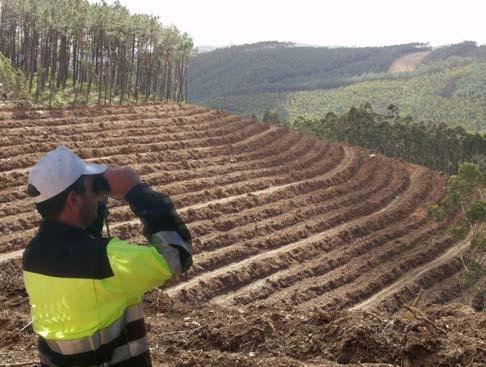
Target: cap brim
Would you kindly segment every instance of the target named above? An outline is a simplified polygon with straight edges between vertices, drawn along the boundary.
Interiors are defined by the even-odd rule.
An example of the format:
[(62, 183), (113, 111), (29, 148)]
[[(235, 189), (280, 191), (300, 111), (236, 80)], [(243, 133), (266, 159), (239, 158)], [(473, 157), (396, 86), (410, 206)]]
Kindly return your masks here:
[(104, 173), (107, 169), (107, 165), (103, 164), (99, 164), (85, 163), (85, 168), (83, 174), (86, 175), (94, 175)]

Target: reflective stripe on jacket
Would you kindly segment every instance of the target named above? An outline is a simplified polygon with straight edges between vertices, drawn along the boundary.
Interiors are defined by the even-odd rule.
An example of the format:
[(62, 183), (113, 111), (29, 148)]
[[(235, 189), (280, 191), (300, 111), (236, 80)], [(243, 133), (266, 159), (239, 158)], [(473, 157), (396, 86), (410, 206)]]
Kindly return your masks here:
[(132, 244), (118, 238), (107, 239), (96, 236), (83, 229), (56, 222), (43, 222), (37, 235), (25, 250), (23, 259), (24, 281), (29, 297), (34, 330), (39, 336), (39, 351), (42, 365), (50, 366), (151, 366), (141, 302), (144, 292), (161, 285), (175, 273), (186, 271), (191, 264), (191, 238), (168, 198), (153, 191), (146, 185), (139, 185), (126, 196), (135, 214), (139, 216), (144, 224), (144, 232), (150, 240), (150, 244), (146, 246)]

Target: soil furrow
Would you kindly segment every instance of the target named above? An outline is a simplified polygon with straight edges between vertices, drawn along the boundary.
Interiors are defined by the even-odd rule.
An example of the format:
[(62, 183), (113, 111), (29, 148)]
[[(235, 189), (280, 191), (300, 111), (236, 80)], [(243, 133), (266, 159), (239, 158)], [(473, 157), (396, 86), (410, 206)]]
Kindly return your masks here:
[[(128, 144), (111, 147), (110, 145), (93, 148), (77, 147), (73, 147), (78, 155), (83, 159), (102, 159), (112, 155), (120, 154), (120, 152), (125, 155), (129, 154), (142, 153), (153, 151), (165, 152), (173, 150), (183, 150), (213, 147), (219, 145), (234, 144), (251, 137), (265, 129), (269, 129), (270, 126), (255, 124), (251, 124), (244, 128), (245, 132), (229, 130), (229, 134), (219, 137), (208, 138), (183, 141), (155, 142), (150, 144), (138, 143), (134, 142)], [(8, 173), (12, 171), (20, 171), (33, 165), (45, 152), (37, 152), (35, 153), (28, 153), (0, 160), (0, 172)], [(51, 145), (47, 150), (53, 149), (54, 145)]]
[[(304, 189), (313, 189), (327, 185), (326, 187), (332, 186), (335, 182), (339, 182), (348, 177), (356, 169), (357, 161), (356, 155), (350, 150), (345, 150), (341, 149), (339, 155), (333, 155), (328, 164), (324, 164), (320, 169), (323, 173), (318, 174), (312, 178), (276, 186), (269, 187), (265, 189), (253, 191), (249, 190), (219, 199), (215, 199), (183, 207), (178, 211), (188, 224), (195, 220), (208, 219), (214, 211), (225, 213), (234, 213), (244, 207), (252, 207), (261, 196), (267, 200), (277, 197), (284, 192), (292, 192)], [(128, 221), (116, 223), (113, 228), (128, 226), (128, 232), (131, 230), (129, 226), (134, 225), (134, 229), (139, 233), (139, 220), (128, 220)]]
[[(153, 186), (159, 186), (162, 191), (171, 196), (181, 195), (205, 189), (208, 187), (217, 187), (222, 188), (226, 186), (244, 180), (277, 175), (288, 168), (282, 169), (282, 164), (285, 164), (287, 160), (294, 158), (293, 153), (298, 155), (302, 153), (301, 158), (305, 157), (305, 153), (309, 152), (307, 144), (297, 144), (298, 151), (294, 151), (293, 147), (286, 147), (289, 148), (280, 152), (280, 157), (273, 159), (267, 153), (266, 157), (269, 161), (264, 163), (278, 165), (276, 169), (271, 167), (264, 169), (264, 167), (260, 167), (249, 170), (239, 170), (235, 173), (232, 171), (221, 174), (215, 174), (209, 178), (194, 179), (194, 177), (186, 180), (181, 180), (174, 184), (166, 183), (162, 180), (156, 179), (161, 177), (166, 178), (168, 174), (150, 179), (146, 179), (146, 175), (141, 178)], [(6, 216), (0, 225), (0, 233), (5, 233), (9, 230), (12, 232), (29, 229), (27, 224), (30, 220), (32, 215), (31, 211), (23, 214), (17, 214), (13, 216)], [(119, 211), (122, 207), (127, 214), (126, 206), (116, 206), (114, 211), (111, 207), (112, 215), (110, 219), (118, 221)], [(291, 163), (289, 167), (301, 163), (297, 161)], [(315, 141), (309, 141), (309, 144), (313, 145)], [(302, 163), (302, 167), (305, 167), (305, 163)], [(32, 226), (38, 225), (33, 222)]]
[[(20, 182), (25, 182), (27, 179), (29, 169), (18, 169), (10, 172), (6, 172), (0, 173), (0, 183), (2, 188), (0, 192), (3, 192), (6, 188), (18, 186)], [(79, 147), (78, 143), (73, 143), (73, 142), (66, 144), (62, 141), (56, 142), (51, 139), (50, 143), (36, 143), (31, 145), (31, 149), (29, 151), (35, 151), (35, 154), (43, 154), (54, 148), (61, 143), (70, 147), (72, 150), (77, 151)], [(157, 136), (152, 136), (145, 142), (142, 141), (138, 144), (147, 144), (157, 138)], [(191, 138), (185, 142), (187, 143), (200, 139), (200, 137), (196, 138)], [(107, 159), (107, 157), (101, 157), (99, 158), (95, 158), (87, 159), (94, 161), (101, 159)], [(91, 144), (85, 145), (83, 142), (82, 148), (89, 148)], [(96, 141), (94, 147), (100, 146), (99, 141)], [(109, 140), (106, 142), (110, 145), (114, 145), (112, 141)], [(234, 129), (227, 134), (230, 135), (234, 134)], [(27, 151), (23, 151), (19, 156), (23, 156)], [(139, 165), (143, 164), (145, 162), (141, 161), (136, 163)], [(42, 149), (39, 148), (40, 144), (44, 145)], [(168, 139), (159, 139), (163, 141)], [(132, 140), (128, 139), (127, 142)]]
[[(428, 268), (437, 262), (442, 258), (441, 254), (449, 253), (448, 249), (453, 252), (455, 240), (448, 235), (438, 234), (433, 240), (425, 242), (408, 252), (406, 252), (392, 263), (387, 262), (356, 278), (353, 282), (342, 287), (335, 288), (328, 294), (323, 297), (314, 298), (311, 302), (299, 305), (299, 308), (320, 308), (333, 309), (337, 308), (341, 309), (350, 307), (363, 300), (370, 297), (379, 290), (395, 284), (398, 289), (402, 285), (393, 281), (399, 280), (403, 275), (408, 278), (407, 273), (412, 269), (410, 277), (415, 277), (417, 273), (415, 268), (423, 270)], [(388, 290), (393, 293), (393, 288)]]
[[(232, 200), (230, 195), (245, 196), (253, 191), (267, 188), (276, 182), (276, 180), (263, 179), (259, 181), (255, 180), (250, 184), (245, 183), (231, 184), (225, 191), (221, 187), (203, 191), (199, 194), (192, 193), (188, 195), (186, 194), (180, 195), (180, 198), (176, 195), (172, 198), (177, 207), (186, 206), (190, 209), (194, 209), (194, 205), (199, 205), (204, 206), (211, 205), (216, 200)], [(39, 219), (37, 217), (37, 221), (29, 222), (18, 221), (17, 225), (20, 226), (19, 233), (13, 233), (12, 228), (4, 228), (5, 233), (2, 239), (2, 245), (0, 252), (12, 251), (24, 246), (27, 238), (35, 233), (35, 228), (29, 227), (38, 224)], [(116, 227), (124, 226), (118, 234), (125, 238), (130, 238), (130, 232), (135, 230), (136, 232), (141, 233), (140, 228), (139, 219), (126, 222), (117, 223), (112, 227), (115, 229), (114, 234), (117, 234)], [(117, 217), (117, 221), (125, 218), (134, 218), (129, 211), (125, 210), (124, 216)], [(309, 175), (314, 175), (313, 170), (311, 168)], [(285, 182), (289, 181), (293, 178), (289, 177)], [(322, 166), (327, 171), (327, 165)], [(216, 198), (223, 196), (223, 199)], [(22, 227), (27, 225), (29, 228)], [(276, 188), (270, 187), (271, 190)], [(214, 200), (208, 201), (209, 198)], [(240, 193), (245, 191), (245, 194)], [(258, 193), (253, 194), (258, 195)]]
[[(319, 208), (311, 208), (303, 218), (295, 217), (286, 220), (280, 225), (277, 223), (272, 224), (270, 218), (270, 224), (260, 231), (258, 227), (254, 230), (263, 235), (254, 240), (244, 244), (229, 242), (228, 246), (209, 252), (207, 250), (199, 257), (197, 262), (192, 271), (197, 272), (212, 270), (219, 266), (225, 265), (229, 262), (238, 261), (245, 257), (264, 250), (284, 246), (289, 243), (336, 226), (342, 223), (353, 219), (360, 215), (365, 215), (377, 209), (386, 205), (386, 203), (394, 199), (394, 195), (404, 190), (408, 184), (406, 177), (394, 177), (393, 181), (384, 189), (385, 193), (381, 192), (377, 194), (372, 193), (370, 197), (365, 198), (364, 201), (351, 208), (349, 201), (347, 206), (337, 208), (326, 215), (320, 216)], [(358, 192), (356, 198), (360, 199), (360, 192)], [(324, 207), (323, 211), (327, 211), (328, 207)]]
[[(272, 262), (273, 268), (271, 274), (261, 278), (255, 276), (256, 281), (231, 293), (219, 297), (213, 301), (224, 304), (240, 304), (244, 305), (265, 299), (301, 281), (325, 274), (373, 250), (373, 251), (391, 241), (397, 240), (422, 227), (426, 222), (426, 218), (417, 210), (408, 217), (397, 217), (387, 223), (382, 223), (382, 227), (378, 229), (374, 228), (371, 232), (367, 231), (357, 238), (351, 241), (345, 237), (337, 237), (323, 241), (314, 242), (311, 250), (301, 251), (277, 268)], [(405, 219), (409, 220), (405, 227), (400, 221)]]
[[(115, 166), (130, 166), (157, 191), (169, 195), (193, 238), (193, 266), (188, 272), (143, 295), (146, 319), (158, 348), (152, 348), (153, 362), (165, 365), (168, 352), (176, 365), (219, 362), (220, 366), (247, 365), (328, 365), (349, 364), (418, 366), (447, 365), (479, 366), (483, 356), (485, 319), (479, 311), (484, 304), (485, 275), (465, 290), (463, 255), (470, 244), (458, 242), (445, 230), (463, 219), (459, 210), (438, 223), (428, 215), (428, 205), (439, 202), (447, 189), (447, 176), (399, 159), (389, 159), (371, 150), (323, 140), (287, 129), (283, 125), (259, 123), (224, 112), (193, 105), (154, 102), (140, 105), (79, 106), (59, 109), (31, 108), (2, 109), (0, 119), (0, 303), (5, 306), (0, 316), (0, 358), (11, 364), (36, 359), (36, 337), (30, 322), (29, 301), (22, 279), (22, 249), (35, 234), (40, 218), (25, 190), (30, 168), (39, 157), (59, 144), (68, 145), (85, 160)], [(126, 203), (109, 199), (110, 234), (145, 246), (142, 223), (135, 217)], [(425, 324), (404, 310), (403, 305), (414, 301), (421, 292), (417, 307), (432, 323)]]
[[(110, 135), (100, 132), (78, 133), (69, 138), (69, 145), (73, 147), (96, 148), (107, 146), (127, 145), (131, 143), (145, 144), (149, 144), (154, 141), (167, 141), (188, 142), (219, 137), (236, 132), (252, 125), (242, 119), (236, 118), (225, 120), (217, 120), (217, 126), (202, 130), (194, 130), (193, 127), (188, 131), (176, 133), (168, 132), (164, 126), (157, 125), (151, 126), (141, 126), (126, 128), (120, 128), (119, 133), (110, 129)], [(0, 159), (13, 159), (28, 153), (45, 153), (52, 149), (52, 146), (56, 146), (60, 144), (66, 144), (66, 137), (59, 132), (50, 131), (38, 136), (40, 140), (23, 144), (16, 144), (14, 147), (6, 145), (0, 146)], [(46, 137), (49, 142), (46, 144)], [(149, 136), (146, 131), (150, 131)], [(8, 138), (12, 140), (14, 136)], [(23, 138), (19, 135), (19, 139)]]
[(289, 208), (283, 208), (282, 213), (278, 213), (267, 218), (260, 218), (256, 221), (246, 224), (240, 225), (231, 230), (227, 230), (220, 233), (214, 233), (212, 232), (205, 236), (198, 236), (195, 246), (198, 251), (204, 251), (206, 256), (212, 257), (211, 252), (238, 242), (239, 239), (243, 237), (248, 241), (264, 235), (271, 235), (299, 223), (304, 223), (317, 217), (322, 218), (328, 217), (335, 212), (342, 211), (359, 201), (365, 202), (371, 196), (388, 185), (392, 178), (391, 169), (389, 172), (385, 171), (383, 179), (374, 181), (369, 185), (361, 187), (356, 190), (342, 195), (331, 201), (321, 201), (317, 195), (316, 201), (310, 201), (306, 203), (295, 204), (291, 203)]
[[(421, 206), (407, 205), (407, 200), (417, 201), (414, 195), (404, 199), (397, 206), (398, 217), (385, 216), (383, 221), (368, 224), (358, 235), (345, 237), (344, 247), (336, 250), (336, 254), (325, 254), (323, 259), (319, 258), (313, 261), (317, 264), (307, 272), (297, 268), (291, 273), (285, 273), (280, 277), (272, 281), (268, 287), (261, 289), (259, 296), (254, 292), (246, 297), (249, 302), (261, 298), (271, 298), (271, 303), (275, 304), (288, 299), (303, 302), (326, 292), (332, 291), (334, 288), (351, 281), (364, 272), (380, 263), (381, 259), (386, 259), (412, 247), (437, 232), (437, 225), (433, 223), (427, 223), (427, 214)], [(441, 196), (440, 191), (428, 191), (427, 196), (422, 199), (421, 205), (439, 200)], [(405, 218), (414, 213), (405, 226), (401, 223)], [(384, 238), (377, 241), (383, 228), (384, 228)], [(281, 293), (275, 292), (283, 287), (289, 289)], [(340, 263), (339, 258), (344, 257), (348, 261)], [(432, 190), (432, 186), (428, 186), (428, 190)], [(336, 239), (338, 246), (340, 239)], [(349, 246), (349, 251), (345, 250)]]
[[(274, 127), (263, 127), (263, 130), (248, 136), (237, 142), (230, 145), (226, 142), (219, 145), (215, 148), (205, 147), (186, 150), (179, 149), (175, 150), (164, 150), (157, 147), (161, 150), (152, 149), (147, 152), (143, 151), (108, 155), (89, 158), (84, 159), (89, 162), (104, 163), (110, 165), (130, 165), (130, 163), (135, 161), (144, 162), (156, 162), (175, 163), (179, 162), (182, 167), (188, 167), (185, 161), (190, 160), (209, 158), (223, 154), (231, 156), (233, 154), (241, 154), (252, 150), (253, 144), (262, 143), (266, 142), (281, 134), (280, 130)], [(21, 173), (29, 173), (31, 166), (25, 168), (15, 169), (8, 172), (2, 172), (5, 174), (12, 174), (17, 175)], [(0, 191), (1, 195), (4, 195), (13, 193), (17, 194), (13, 199), (22, 199), (18, 197), (18, 189), (7, 189)], [(4, 202), (12, 199), (3, 199), (0, 195), (0, 201)], [(33, 161), (28, 164), (33, 165)]]
[[(460, 297), (467, 287), (464, 285), (465, 281), (464, 267), (461, 261), (460, 266), (448, 276), (439, 281), (432, 283), (432, 287), (426, 289), (421, 287), (422, 293), (418, 300), (417, 305), (419, 307), (426, 305), (439, 304), (445, 304), (449, 302), (454, 302), (459, 297)], [(384, 310), (384, 305), (388, 311), (390, 306), (396, 309), (397, 307), (393, 305), (396, 297), (388, 297), (387, 302), (381, 302), (375, 305), (373, 309)], [(414, 287), (418, 287), (417, 282), (414, 282)], [(410, 286), (406, 286), (403, 288), (411, 288)], [(418, 293), (414, 289), (414, 293)]]
[[(184, 187), (184, 182), (206, 177), (213, 177), (222, 176), (234, 172), (241, 172), (245, 171), (250, 172), (261, 169), (268, 164), (275, 164), (275, 160), (280, 159), (274, 155), (281, 155), (279, 164), (284, 163), (289, 150), (292, 151), (297, 145), (299, 149), (306, 148), (305, 144), (301, 145), (297, 143), (303, 138), (299, 135), (287, 134), (284, 136), (293, 138), (285, 141), (281, 139), (282, 147), (279, 141), (275, 143), (276, 150), (265, 149), (261, 152), (252, 153), (252, 157), (264, 157), (253, 160), (243, 161), (239, 161), (233, 164), (225, 164), (228, 159), (223, 159), (216, 165), (212, 167), (208, 164), (212, 162), (207, 162), (201, 167), (197, 167), (190, 166), (190, 170), (186, 168), (171, 171), (157, 170), (157, 167), (171, 168), (164, 164), (158, 164), (148, 168), (145, 164), (129, 165), (139, 173), (143, 181), (159, 186), (165, 192), (172, 182), (179, 187)], [(28, 198), (24, 203), (18, 200), (16, 208), (12, 208), (10, 203), (0, 203), (0, 215), (3, 214), (6, 221), (10, 215), (16, 216), (32, 210), (31, 202)], [(327, 144), (323, 150), (326, 152), (329, 146)], [(114, 207), (118, 207), (122, 203), (115, 203)], [(315, 145), (315, 141), (311, 141), (307, 142)], [(151, 173), (144, 174), (147, 170)], [(24, 182), (28, 181), (26, 176)], [(180, 164), (174, 166), (182, 166)]]
[[(353, 310), (360, 309), (370, 309), (374, 307), (399, 293), (402, 289), (410, 286), (420, 281), (425, 282), (430, 284), (430, 280), (433, 279), (433, 284), (439, 280), (444, 279), (460, 268), (461, 262), (457, 257), (465, 251), (470, 244), (471, 236), (467, 238), (459, 243), (455, 244), (453, 239), (446, 236), (441, 244), (427, 248), (425, 254), (418, 253), (424, 257), (418, 261), (424, 264), (418, 266), (413, 260), (420, 257), (415, 254), (409, 255), (410, 259), (401, 260), (405, 263), (413, 262), (413, 268), (401, 276), (394, 282), (367, 299), (352, 307)], [(442, 244), (446, 245), (453, 245), (440, 255), (429, 262), (424, 263), (423, 259), (429, 259), (428, 252), (435, 256), (443, 248)], [(456, 266), (452, 266), (448, 272), (440, 271), (442, 267), (448, 267), (450, 262), (456, 262)], [(439, 271), (434, 273), (434, 269)], [(436, 276), (440, 273), (440, 277)]]
[(35, 133), (36, 129), (50, 127), (62, 127), (66, 128), (71, 127), (83, 127), (80, 125), (103, 122), (112, 123), (137, 120), (138, 121), (149, 119), (169, 120), (172, 122), (182, 123), (194, 116), (201, 115), (228, 115), (227, 113), (223, 113), (205, 108), (198, 107), (189, 111), (185, 109), (178, 109), (166, 112), (157, 110), (153, 111), (142, 112), (134, 110), (132, 113), (122, 114), (105, 114), (77, 116), (51, 117), (43, 114), (31, 115), (35, 118), (26, 119), (4, 120), (0, 126), (0, 130), (7, 130), (16, 131), (14, 129), (31, 128)]
[(233, 213), (222, 213), (218, 216), (212, 216), (208, 219), (201, 219), (195, 222), (190, 222), (190, 230), (196, 239), (201, 238), (205, 235), (227, 232), (232, 229), (250, 223), (258, 222), (263, 219), (279, 215), (301, 207), (305, 207), (338, 197), (339, 198), (345, 194), (371, 184), (376, 177), (378, 166), (374, 160), (369, 160), (359, 167), (357, 171), (344, 182), (336, 186), (325, 188), (314, 188), (309, 191), (303, 191), (295, 192), (289, 191), (289, 195), (282, 195), (273, 199), (271, 202), (260, 200), (253, 206), (241, 209)]
[[(285, 292), (286, 298), (290, 300), (300, 307), (304, 308), (312, 304), (317, 304), (317, 301), (324, 302), (333, 298), (335, 293), (343, 292), (361, 277), (379, 266), (383, 263), (392, 262), (408, 251), (411, 251), (419, 246), (437, 234), (438, 230), (436, 226), (430, 225), (411, 232), (400, 238), (390, 241), (379, 247), (373, 250), (372, 254), (367, 253), (327, 273), (314, 278), (307, 279), (288, 292)], [(269, 303), (274, 304), (280, 298), (271, 298)]]
[[(156, 175), (163, 176), (164, 174), (168, 177), (166, 181), (162, 180), (159, 182), (166, 182), (175, 181), (182, 177), (189, 175), (200, 166), (203, 171), (200, 175), (204, 176), (205, 167), (210, 167), (213, 161), (217, 162), (215, 169), (220, 169), (230, 161), (236, 162), (234, 168), (237, 169), (240, 162), (247, 163), (268, 159), (266, 156), (276, 152), (282, 140), (291, 137), (294, 139), (299, 135), (289, 134), (285, 130), (278, 129), (275, 134), (267, 134), (267, 131), (260, 135), (264, 140), (270, 139), (275, 142), (276, 150), (266, 148), (268, 145), (263, 144), (264, 148), (261, 148), (259, 141), (255, 141), (255, 150), (248, 151), (254, 144), (246, 145), (243, 153), (236, 147), (234, 150), (236, 154), (232, 154), (231, 150), (222, 151), (219, 156), (212, 158), (208, 157), (203, 159), (186, 159), (182, 161), (169, 162), (152, 164), (147, 162), (153, 162), (155, 153), (139, 154), (131, 158), (125, 154), (115, 158), (113, 156), (104, 161), (109, 165), (129, 165), (138, 171), (141, 175), (145, 177), (144, 172), (164, 172)], [(27, 207), (31, 210), (31, 201), (27, 196), (25, 192), (25, 184), (28, 178), (27, 173), (22, 174), (16, 173), (12, 176), (19, 181), (16, 182), (24, 184), (20, 187), (5, 189), (0, 191), (0, 211), (5, 210), (9, 211), (12, 209), (10, 202), (15, 200), (19, 209)], [(138, 161), (138, 164), (132, 165), (132, 161)], [(92, 159), (98, 163), (98, 159)], [(215, 173), (208, 173), (209, 176)], [(329, 147), (328, 143), (325, 147)]]
[[(186, 132), (190, 128), (203, 128), (206, 130), (214, 125), (223, 115), (215, 113), (214, 111), (199, 111), (190, 115), (185, 115), (184, 110), (179, 114), (185, 119), (181, 122), (177, 115), (171, 117), (166, 114), (156, 113), (143, 117), (137, 114), (126, 116), (120, 116), (116, 119), (107, 120), (103, 117), (74, 118), (70, 118), (63, 123), (55, 124), (52, 120), (49, 126), (32, 125), (19, 127), (13, 127), (7, 128), (7, 125), (3, 125), (3, 133), (0, 142), (12, 145), (13, 141), (8, 140), (9, 137), (25, 136), (25, 140), (19, 142), (20, 145), (31, 141), (35, 141), (45, 133), (53, 133), (67, 137), (89, 134), (101, 134), (108, 135), (112, 130), (115, 134), (123, 129), (136, 128), (137, 126), (150, 128), (163, 127), (170, 132)], [(250, 121), (243, 118), (239, 119), (243, 121)]]
[(362, 204), (362, 208), (356, 208), (339, 216), (333, 216), (338, 220), (332, 221), (318, 219), (312, 223), (298, 225), (279, 231), (278, 236), (266, 236), (242, 245), (237, 244), (228, 248), (224, 248), (220, 255), (218, 251), (212, 252), (210, 257), (206, 259), (207, 264), (203, 264), (201, 260), (195, 265), (194, 273), (207, 272), (193, 278), (187, 282), (169, 289), (168, 293), (174, 297), (177, 293), (179, 298), (186, 301), (193, 301), (197, 299), (208, 299), (207, 291), (211, 293), (210, 298), (215, 296), (214, 290), (199, 286), (215, 277), (228, 278), (216, 282), (221, 285), (228, 281), (230, 286), (232, 278), (237, 277), (237, 269), (261, 259), (274, 257), (281, 253), (328, 236), (334, 235), (346, 229), (352, 228), (364, 219), (352, 219), (361, 216), (365, 218), (373, 216), (374, 212), (380, 213), (383, 208), (390, 204), (397, 193), (407, 189), (409, 183), (404, 181), (402, 185), (398, 185), (385, 196), (373, 203)]

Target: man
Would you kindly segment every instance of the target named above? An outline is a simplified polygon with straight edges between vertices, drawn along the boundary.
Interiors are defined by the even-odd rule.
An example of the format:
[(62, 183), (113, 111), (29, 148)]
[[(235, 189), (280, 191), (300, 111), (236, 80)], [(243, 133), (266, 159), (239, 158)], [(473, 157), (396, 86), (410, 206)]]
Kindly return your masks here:
[[(24, 281), (29, 297), (34, 330), (39, 336), (38, 346), (42, 366), (151, 366), (141, 302), (144, 292), (161, 285), (174, 275), (188, 270), (192, 264), (191, 237), (186, 227), (178, 216), (168, 196), (154, 192), (147, 184), (143, 184), (137, 174), (130, 168), (108, 168), (104, 165), (88, 164), (67, 148), (62, 146), (46, 154), (37, 162), (30, 173), (28, 191), (43, 219), (36, 236), (27, 247), (23, 256)], [(101, 234), (106, 208), (106, 190), (111, 198), (127, 201), (134, 214), (140, 218), (144, 226), (144, 233), (151, 244), (144, 246), (131, 244), (118, 238), (103, 238)]]

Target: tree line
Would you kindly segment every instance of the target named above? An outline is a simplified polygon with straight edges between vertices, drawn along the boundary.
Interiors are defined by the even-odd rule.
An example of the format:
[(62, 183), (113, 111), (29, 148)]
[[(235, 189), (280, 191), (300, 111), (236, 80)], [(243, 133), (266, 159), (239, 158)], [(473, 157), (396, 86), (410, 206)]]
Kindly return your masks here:
[(333, 113), (329, 113), (322, 119), (309, 120), (299, 116), (291, 125), (300, 130), (325, 138), (341, 141), (375, 150), (387, 156), (406, 159), (405, 160), (426, 166), (432, 169), (442, 171), (449, 175), (457, 173), (461, 163), (466, 161), (475, 163), (484, 169), (486, 165), (486, 136), (478, 133), (473, 134), (460, 127), (451, 128), (444, 124), (428, 124), (413, 121), (411, 117), (401, 118), (397, 106), (390, 105), (387, 114), (379, 114), (374, 112), (368, 102), (357, 108), (353, 107), (345, 114), (338, 116)]
[(129, 100), (138, 102), (153, 99), (183, 101), (187, 94), (187, 66), (193, 43), (191, 38), (174, 27), (163, 26), (155, 15), (132, 14), (118, 2), (107, 4), (104, 0), (100, 3), (90, 3), (86, 0), (0, 0), (0, 52), (10, 60), (12, 65), (22, 71), (25, 76), (26, 89), (37, 100), (46, 95), (50, 103), (57, 92), (69, 90), (75, 103), (95, 102), (102, 104), (117, 102), (122, 103)]
[(438, 61), (445, 60), (451, 57), (469, 57), (482, 60), (486, 59), (486, 45), (479, 46), (475, 41), (465, 41), (460, 43), (448, 45), (443, 46), (436, 48), (424, 58), (423, 63), (430, 63)]
[(467, 252), (461, 257), (465, 272), (461, 286), (462, 290), (472, 289), (471, 306), (477, 311), (486, 311), (486, 291), (479, 281), (486, 273), (486, 202), (482, 197), (486, 187), (486, 171), (480, 169), (477, 165), (466, 162), (459, 166), (458, 174), (449, 177), (446, 192), (441, 201), (428, 207), (428, 213), (437, 221), (442, 222), (460, 212), (461, 216), (451, 229), (451, 234), (459, 240), (465, 240), (470, 234), (470, 245)]

